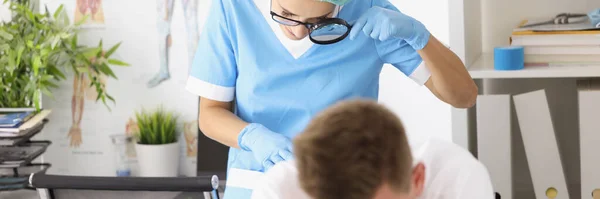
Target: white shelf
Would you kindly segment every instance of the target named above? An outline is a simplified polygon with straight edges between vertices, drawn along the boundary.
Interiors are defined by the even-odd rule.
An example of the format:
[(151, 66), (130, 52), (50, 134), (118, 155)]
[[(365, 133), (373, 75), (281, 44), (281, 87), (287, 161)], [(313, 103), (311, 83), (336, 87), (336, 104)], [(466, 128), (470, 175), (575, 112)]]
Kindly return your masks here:
[(573, 66), (537, 67), (526, 67), (522, 70), (504, 71), (494, 70), (494, 60), (492, 54), (485, 54), (478, 58), (468, 69), (473, 79), (487, 79), (510, 78), (566, 78), (589, 77), (600, 77), (600, 65), (596, 66)]

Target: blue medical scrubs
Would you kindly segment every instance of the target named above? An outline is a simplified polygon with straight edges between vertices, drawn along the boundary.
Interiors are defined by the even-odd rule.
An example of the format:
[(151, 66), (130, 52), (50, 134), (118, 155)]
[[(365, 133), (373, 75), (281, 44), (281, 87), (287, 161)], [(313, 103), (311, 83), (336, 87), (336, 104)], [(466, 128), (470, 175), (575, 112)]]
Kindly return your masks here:
[[(237, 116), (248, 123), (260, 123), (275, 132), (294, 138), (318, 112), (339, 101), (354, 98), (366, 98), (376, 100), (378, 97), (380, 73), (384, 64), (391, 64), (407, 76), (397, 78), (409, 78), (422, 85), (429, 77), (429, 73), (418, 53), (404, 41), (399, 39), (392, 39), (385, 41), (374, 40), (362, 34), (353, 40), (347, 39), (331, 45), (313, 45), (299, 56), (293, 56), (280, 41), (271, 27), (271, 19), (267, 17), (269, 10), (261, 9), (270, 0), (212, 0), (210, 12), (204, 26), (186, 87), (191, 92), (199, 96), (214, 100), (227, 102), (235, 99)], [(350, 21), (356, 21), (370, 6), (376, 6), (397, 9), (386, 0), (353, 0), (341, 8), (337, 17)], [(231, 148), (229, 152), (228, 169), (235, 168), (257, 171), (263, 171), (262, 165), (255, 160), (251, 152)], [(251, 190), (226, 186), (225, 199), (250, 199)]]

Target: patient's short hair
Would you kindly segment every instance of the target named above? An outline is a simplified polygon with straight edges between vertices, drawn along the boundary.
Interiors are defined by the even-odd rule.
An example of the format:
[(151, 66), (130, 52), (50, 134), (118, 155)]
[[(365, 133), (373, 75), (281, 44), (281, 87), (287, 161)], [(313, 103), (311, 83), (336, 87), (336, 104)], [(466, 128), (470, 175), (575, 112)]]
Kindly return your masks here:
[(374, 101), (362, 100), (350, 100), (336, 104), (317, 115), (310, 123), (304, 131), (294, 139), (294, 151), (297, 163), (299, 180), (303, 190), (314, 199), (371, 199), (382, 184), (386, 183), (399, 192), (405, 192), (409, 190), (412, 170), (412, 156), (402, 123), (390, 110)]

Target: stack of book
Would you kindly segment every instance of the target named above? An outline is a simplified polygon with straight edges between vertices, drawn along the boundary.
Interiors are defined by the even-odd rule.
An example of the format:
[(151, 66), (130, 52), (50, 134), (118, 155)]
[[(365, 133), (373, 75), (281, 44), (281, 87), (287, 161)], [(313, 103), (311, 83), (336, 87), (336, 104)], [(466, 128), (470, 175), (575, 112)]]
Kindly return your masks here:
[(37, 112), (32, 108), (0, 108), (0, 145), (13, 145), (17, 138), (30, 138), (35, 134), (41, 131), (45, 123), (47, 118), (51, 111), (49, 110), (42, 110)]
[(51, 165), (48, 163), (31, 163), (38, 159), (47, 149), (51, 142), (43, 140), (37, 141), (31, 140), (35, 135), (41, 132), (48, 120), (47, 118), (51, 111), (47, 110), (36, 111), (32, 108), (0, 108), (0, 179), (5, 179), (0, 181), (0, 191), (9, 191), (27, 188), (24, 183), (31, 173), (45, 172)]
[[(525, 66), (600, 66), (600, 28), (591, 25), (591, 23), (576, 23), (578, 24), (558, 25), (553, 24), (536, 26), (525, 28), (517, 28), (513, 30), (510, 40), (512, 46), (523, 46), (525, 50)], [(538, 21), (524, 21), (519, 27), (529, 24), (540, 22)]]

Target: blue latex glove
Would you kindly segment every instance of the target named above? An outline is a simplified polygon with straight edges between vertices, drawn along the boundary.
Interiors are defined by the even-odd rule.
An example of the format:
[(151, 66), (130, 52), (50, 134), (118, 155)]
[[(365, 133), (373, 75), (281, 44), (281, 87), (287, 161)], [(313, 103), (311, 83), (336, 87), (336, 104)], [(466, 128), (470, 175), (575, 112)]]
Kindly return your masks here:
[(374, 39), (384, 41), (390, 38), (399, 38), (404, 40), (416, 50), (423, 49), (429, 41), (430, 33), (422, 23), (413, 18), (398, 11), (375, 6), (371, 8), (359, 18), (353, 26), (349, 35), (352, 41), (361, 31), (366, 35)]
[(600, 28), (600, 9), (596, 9), (596, 10), (591, 11), (588, 15), (592, 23), (595, 27)]
[(272, 167), (279, 162), (293, 159), (292, 148), (292, 144), (291, 140), (283, 135), (271, 131), (262, 125), (254, 123), (251, 123), (238, 135), (238, 144), (244, 151), (251, 151), (255, 159), (263, 165), (265, 171), (269, 170)]

